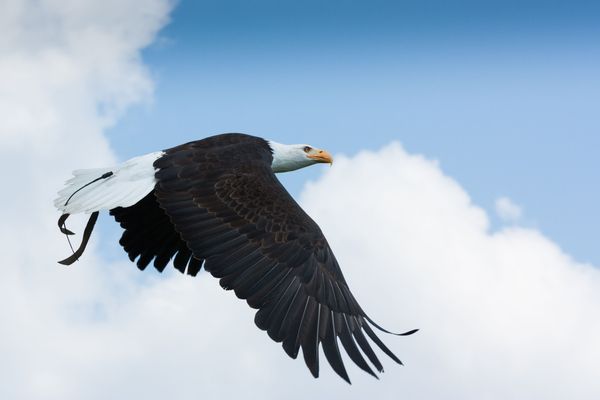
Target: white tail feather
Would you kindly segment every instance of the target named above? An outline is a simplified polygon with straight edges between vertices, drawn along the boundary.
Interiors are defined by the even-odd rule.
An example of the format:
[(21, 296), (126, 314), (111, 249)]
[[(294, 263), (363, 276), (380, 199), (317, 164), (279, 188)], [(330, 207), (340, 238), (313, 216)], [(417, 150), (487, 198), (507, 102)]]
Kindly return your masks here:
[[(133, 158), (113, 168), (85, 169), (73, 171), (73, 177), (66, 182), (66, 187), (58, 192), (59, 197), (54, 201), (55, 207), (65, 213), (73, 214), (82, 212), (89, 213), (101, 210), (108, 210), (118, 207), (127, 207), (135, 204), (153, 190), (156, 183), (153, 163), (165, 153), (160, 151)], [(105, 178), (100, 178), (107, 173), (113, 173)]]

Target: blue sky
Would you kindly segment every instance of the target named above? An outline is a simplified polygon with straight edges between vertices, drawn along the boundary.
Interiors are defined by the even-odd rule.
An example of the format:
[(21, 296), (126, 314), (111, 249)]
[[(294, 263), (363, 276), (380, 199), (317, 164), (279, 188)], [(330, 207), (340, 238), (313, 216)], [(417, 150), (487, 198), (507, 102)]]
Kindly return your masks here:
[[(306, 142), (336, 153), (354, 154), (362, 149), (376, 149), (396, 139), (409, 151), (438, 159), (444, 171), (465, 186), (475, 203), (493, 212), (494, 200), (505, 195), (524, 208), (523, 225), (538, 228), (579, 260), (600, 265), (599, 237), (600, 163), (597, 153), (600, 146), (600, 6), (598, 2), (534, 1), (418, 1), (321, 2), (241, 1), (181, 1), (158, 42), (142, 53), (156, 83), (155, 102), (131, 109), (108, 134), (114, 148), (121, 159), (218, 133), (236, 130), (285, 142)], [(298, 194), (304, 182), (322, 172), (314, 168), (282, 178), (293, 194)], [(492, 220), (495, 229), (501, 221)]]

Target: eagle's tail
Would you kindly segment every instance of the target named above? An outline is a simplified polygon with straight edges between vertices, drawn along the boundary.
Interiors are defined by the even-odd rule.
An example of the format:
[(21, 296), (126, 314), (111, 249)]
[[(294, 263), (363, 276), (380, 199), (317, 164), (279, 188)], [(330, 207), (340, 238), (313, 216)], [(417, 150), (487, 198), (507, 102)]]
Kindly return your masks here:
[(113, 168), (89, 169), (77, 170), (73, 172), (73, 177), (66, 182), (66, 187), (59, 191), (58, 197), (54, 202), (55, 207), (64, 213), (73, 214), (85, 212), (89, 213), (102, 210), (108, 210), (118, 207), (128, 207), (138, 202), (154, 189), (155, 183), (155, 170), (153, 163), (165, 153), (155, 152), (138, 157), (133, 158)]
[(116, 167), (99, 169), (84, 169), (74, 171), (71, 179), (66, 182), (66, 186), (58, 193), (59, 197), (54, 202), (55, 207), (63, 212), (58, 221), (59, 229), (68, 237), (74, 233), (66, 228), (66, 220), (70, 214), (81, 213), (92, 213), (85, 228), (81, 245), (72, 255), (59, 263), (69, 265), (76, 261), (84, 251), (93, 229), (100, 210), (109, 210), (119, 207), (128, 207), (137, 203), (153, 190), (156, 182), (154, 177), (155, 171), (153, 163), (165, 153), (156, 152), (131, 159)]

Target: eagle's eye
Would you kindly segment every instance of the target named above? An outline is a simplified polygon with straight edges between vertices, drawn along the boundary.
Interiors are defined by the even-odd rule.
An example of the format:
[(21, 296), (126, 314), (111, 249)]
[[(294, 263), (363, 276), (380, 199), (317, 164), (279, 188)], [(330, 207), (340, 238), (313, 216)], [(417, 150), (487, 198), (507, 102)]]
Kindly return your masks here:
[(313, 149), (309, 146), (305, 146), (303, 150), (304, 150), (305, 153), (307, 153), (311, 151)]

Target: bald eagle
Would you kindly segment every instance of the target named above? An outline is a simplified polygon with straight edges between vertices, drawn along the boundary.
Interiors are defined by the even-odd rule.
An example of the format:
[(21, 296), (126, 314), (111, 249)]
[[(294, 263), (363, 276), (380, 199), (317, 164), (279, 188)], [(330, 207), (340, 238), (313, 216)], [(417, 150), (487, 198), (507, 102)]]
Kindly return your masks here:
[[(244, 134), (231, 133), (209, 137), (131, 159), (113, 168), (76, 170), (55, 201), (55, 206), (63, 213), (59, 219), (59, 227), (64, 234), (71, 235), (65, 224), (69, 214), (91, 213), (80, 248), (60, 264), (70, 265), (82, 255), (100, 210), (108, 210), (124, 230), (119, 243), (141, 271), (151, 264), (161, 273), (170, 262), (181, 272), (194, 276), (203, 268), (219, 280), (223, 288), (234, 291), (238, 298), (246, 300), (250, 307), (256, 309), (255, 324), (283, 347), (289, 357), (296, 358), (301, 347), (306, 365), (314, 377), (319, 377), (319, 344), (335, 373), (350, 383), (340, 352), (338, 339), (352, 361), (363, 370), (377, 378), (363, 354), (380, 373), (383, 367), (366, 337), (397, 363), (403, 364), (375, 334), (370, 325), (386, 333), (392, 333), (377, 325), (362, 309), (351, 292), (333, 253), (318, 225), (306, 214), (276, 178), (275, 174), (299, 169), (317, 163), (332, 163), (331, 154), (308, 145), (286, 145)], [(408, 335), (417, 331), (413, 330), (398, 335)]]

